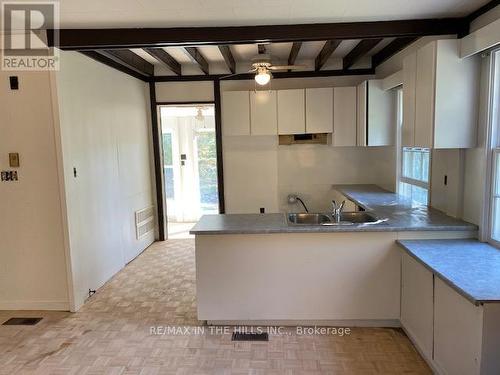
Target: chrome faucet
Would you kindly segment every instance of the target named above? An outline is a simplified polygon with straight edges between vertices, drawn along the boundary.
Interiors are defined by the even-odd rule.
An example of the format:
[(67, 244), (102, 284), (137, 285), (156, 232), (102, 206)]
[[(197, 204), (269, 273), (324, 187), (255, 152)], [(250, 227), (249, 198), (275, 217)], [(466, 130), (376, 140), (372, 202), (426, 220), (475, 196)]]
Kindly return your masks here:
[(345, 204), (345, 200), (341, 202), (343, 203), (337, 204), (335, 200), (332, 200), (332, 214), (334, 222), (340, 222), (341, 220), (341, 214)]

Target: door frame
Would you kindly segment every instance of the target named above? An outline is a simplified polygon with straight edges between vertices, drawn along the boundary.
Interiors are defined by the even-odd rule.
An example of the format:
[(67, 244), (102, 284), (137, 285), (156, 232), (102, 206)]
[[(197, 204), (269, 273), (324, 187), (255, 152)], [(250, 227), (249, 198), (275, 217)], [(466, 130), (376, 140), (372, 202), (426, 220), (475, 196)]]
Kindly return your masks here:
[(150, 92), (152, 130), (153, 153), (157, 208), (158, 226), (158, 240), (163, 241), (168, 238), (167, 223), (167, 211), (165, 193), (165, 183), (163, 173), (163, 153), (161, 137), (161, 124), (159, 118), (159, 108), (163, 105), (189, 105), (210, 104), (214, 106), (217, 165), (217, 178), (218, 190), (219, 214), (225, 214), (224, 186), (223, 159), (222, 132), (221, 107), (220, 80), (215, 80), (213, 84), (214, 94), (214, 101), (183, 101), (165, 102), (156, 100), (156, 88), (154, 82), (149, 82)]

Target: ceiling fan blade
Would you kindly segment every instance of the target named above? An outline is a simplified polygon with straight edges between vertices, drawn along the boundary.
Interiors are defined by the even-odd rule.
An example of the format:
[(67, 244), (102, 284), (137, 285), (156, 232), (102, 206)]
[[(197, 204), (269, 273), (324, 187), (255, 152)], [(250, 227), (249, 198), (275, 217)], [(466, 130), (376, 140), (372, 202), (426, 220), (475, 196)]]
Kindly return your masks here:
[(298, 69), (304, 69), (309, 67), (306, 65), (274, 65), (269, 67), (270, 70), (281, 70)]
[(232, 74), (220, 77), (220, 79), (228, 79), (228, 78), (240, 75), (242, 75), (250, 73), (254, 73), (258, 70), (256, 69), (252, 69), (247, 72), (243, 72), (237, 73)]

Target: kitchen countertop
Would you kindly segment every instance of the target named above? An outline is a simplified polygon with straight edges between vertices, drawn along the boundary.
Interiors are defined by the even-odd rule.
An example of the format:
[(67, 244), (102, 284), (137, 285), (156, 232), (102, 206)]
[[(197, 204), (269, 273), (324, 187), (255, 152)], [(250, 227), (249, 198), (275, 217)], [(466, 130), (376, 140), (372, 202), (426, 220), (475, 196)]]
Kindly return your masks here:
[(191, 230), (191, 234), (199, 235), (220, 234), (252, 234), (283, 233), (309, 233), (366, 231), (370, 232), (381, 231), (477, 231), (477, 226), (448, 216), (439, 211), (424, 206), (416, 205), (407, 199), (403, 197), (374, 185), (335, 185), (332, 187), (366, 210), (375, 214), (379, 219), (383, 219), (387, 221), (376, 224), (362, 224), (330, 226), (288, 225), (285, 214), (238, 214), (216, 215), (204, 215)]
[(461, 239), (459, 240), (401, 240), (397, 242), (405, 251), (467, 299), (477, 305), (484, 303), (500, 302), (500, 251), (491, 245), (474, 240)]

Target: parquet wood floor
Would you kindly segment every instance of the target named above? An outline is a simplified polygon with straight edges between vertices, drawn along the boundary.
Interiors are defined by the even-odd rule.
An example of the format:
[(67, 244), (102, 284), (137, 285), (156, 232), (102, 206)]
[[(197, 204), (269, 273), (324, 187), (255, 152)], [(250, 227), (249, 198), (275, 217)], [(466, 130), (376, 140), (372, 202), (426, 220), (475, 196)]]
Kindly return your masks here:
[(206, 330), (204, 335), (151, 335), (151, 326), (188, 326), (192, 329), (201, 325), (196, 316), (194, 241), (187, 239), (155, 243), (98, 291), (79, 312), (73, 314), (61, 312), (22, 312), (0, 311), (0, 323), (13, 316), (44, 316), (42, 322), (35, 326), (0, 326), (0, 375), (23, 374), (49, 375), (104, 374), (116, 375), (197, 374), (287, 374), (431, 374), (430, 370), (401, 330), (378, 328), (353, 328), (351, 334), (342, 337), (329, 335), (298, 336), (293, 328), (287, 329), (288, 335), (271, 335), (269, 342), (231, 342), (231, 334), (211, 334)]

